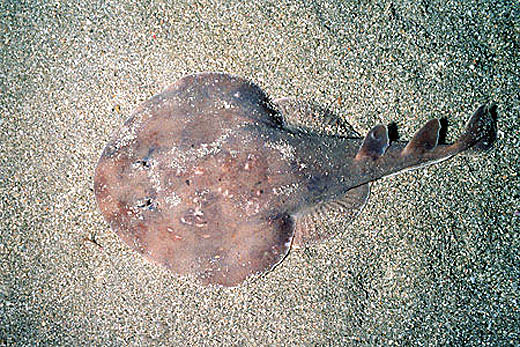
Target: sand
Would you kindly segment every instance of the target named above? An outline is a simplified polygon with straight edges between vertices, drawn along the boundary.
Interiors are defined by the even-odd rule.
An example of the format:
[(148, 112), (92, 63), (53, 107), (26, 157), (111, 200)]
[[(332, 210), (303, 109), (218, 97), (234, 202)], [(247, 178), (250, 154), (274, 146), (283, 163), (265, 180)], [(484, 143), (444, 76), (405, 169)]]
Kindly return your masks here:
[[(517, 1), (481, 2), (381, 2), (305, 1), (301, 2), (175, 1), (170, 4), (154, 1), (78, 2), (74, 4), (37, 0), (29, 2), (1, 1), (0, 12), (0, 345), (291, 345), (410, 344), (503, 345), (520, 343), (520, 183), (519, 176), (520, 135), (520, 7)], [(95, 165), (109, 137), (139, 104), (184, 75), (204, 71), (225, 71), (253, 80), (273, 97), (296, 96), (329, 106), (363, 135), (376, 123), (397, 122), (401, 139), (407, 139), (431, 117), (446, 117), (451, 125), (447, 140), (453, 140), (462, 131), (464, 122), (479, 104), (492, 100), (499, 105), (499, 130), (496, 146), (485, 154), (464, 154), (444, 163), (374, 182), (370, 200), (361, 216), (350, 224), (338, 217), (326, 225), (338, 235), (319, 245), (292, 252), (274, 271), (231, 289), (201, 287), (193, 279), (176, 275), (144, 261), (112, 233), (97, 208), (92, 188)], [(327, 125), (315, 122), (316, 129)]]

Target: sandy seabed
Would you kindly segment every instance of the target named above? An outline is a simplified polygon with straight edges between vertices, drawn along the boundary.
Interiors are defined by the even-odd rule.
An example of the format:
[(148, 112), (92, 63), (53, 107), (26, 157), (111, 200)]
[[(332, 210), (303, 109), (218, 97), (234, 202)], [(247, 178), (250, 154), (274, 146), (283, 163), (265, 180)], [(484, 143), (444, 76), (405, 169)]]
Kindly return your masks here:
[[(38, 0), (29, 2), (5, 1), (0, 2), (0, 341), (0, 345), (58, 344), (137, 345), (310, 345), (391, 344), (512, 345), (520, 343), (520, 183), (519, 176), (520, 135), (520, 7), (517, 1), (384, 2), (318, 1), (175, 1), (168, 3), (148, 1), (136, 5), (130, 1), (64, 3)], [(492, 100), (499, 105), (498, 139), (494, 148), (483, 154), (465, 154), (437, 165), (374, 182), (371, 198), (361, 216), (352, 223), (336, 217), (323, 225), (338, 235), (315, 247), (293, 251), (274, 271), (231, 289), (201, 287), (190, 277), (180, 277), (143, 260), (112, 233), (97, 208), (92, 188), (95, 165), (108, 139), (137, 105), (184, 75), (204, 71), (225, 71), (253, 80), (272, 97), (295, 96), (328, 106), (363, 135), (375, 124), (397, 122), (401, 139), (407, 139), (431, 117), (446, 117), (451, 125), (448, 141), (462, 132), (464, 122), (479, 104)], [(314, 121), (316, 130), (328, 126)]]

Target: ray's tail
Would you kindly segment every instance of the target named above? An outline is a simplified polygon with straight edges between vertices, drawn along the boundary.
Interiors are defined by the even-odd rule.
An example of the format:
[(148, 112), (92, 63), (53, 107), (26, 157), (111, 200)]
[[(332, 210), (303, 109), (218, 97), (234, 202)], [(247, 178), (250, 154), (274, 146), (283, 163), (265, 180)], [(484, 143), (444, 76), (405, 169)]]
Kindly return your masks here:
[(358, 165), (365, 172), (370, 172), (370, 176), (381, 177), (408, 168), (412, 168), (442, 161), (470, 148), (481, 151), (491, 148), (496, 139), (497, 131), (497, 107), (494, 103), (481, 105), (467, 122), (465, 131), (454, 144), (438, 144), (442, 128), (440, 119), (431, 119), (422, 127), (406, 145), (399, 143), (390, 143), (387, 126), (377, 124), (366, 136), (355, 158)]

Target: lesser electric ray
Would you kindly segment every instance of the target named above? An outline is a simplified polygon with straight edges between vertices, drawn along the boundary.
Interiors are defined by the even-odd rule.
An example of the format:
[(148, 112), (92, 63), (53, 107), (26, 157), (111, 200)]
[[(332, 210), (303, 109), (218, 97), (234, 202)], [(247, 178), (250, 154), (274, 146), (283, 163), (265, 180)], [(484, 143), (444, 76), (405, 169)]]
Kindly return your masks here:
[(239, 77), (218, 73), (203, 73), (184, 77), (160, 94), (143, 103), (114, 135), (104, 150), (97, 167), (95, 177), (95, 193), (100, 210), (114, 231), (131, 247), (150, 260), (167, 267), (178, 274), (194, 274), (205, 284), (236, 286), (253, 274), (269, 271), (285, 257), (292, 246), (304, 245), (329, 236), (317, 233), (313, 220), (316, 210), (332, 206), (341, 207), (347, 219), (352, 219), (360, 212), (368, 197), (370, 182), (406, 169), (441, 161), (469, 148), (488, 149), (495, 139), (497, 110), (495, 105), (482, 105), (469, 120), (462, 136), (454, 144), (439, 144), (440, 120), (433, 119), (420, 129), (409, 143), (391, 142), (386, 125), (376, 125), (362, 140), (354, 133), (343, 136), (317, 133), (287, 121), (299, 113), (313, 114), (320, 111), (316, 106), (296, 99), (282, 99), (271, 101), (259, 87)]

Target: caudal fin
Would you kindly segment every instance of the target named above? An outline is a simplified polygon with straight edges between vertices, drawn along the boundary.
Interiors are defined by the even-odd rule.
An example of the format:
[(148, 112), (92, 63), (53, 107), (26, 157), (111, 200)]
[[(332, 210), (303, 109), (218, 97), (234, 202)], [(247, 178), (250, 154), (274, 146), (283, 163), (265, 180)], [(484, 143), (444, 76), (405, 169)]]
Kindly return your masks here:
[(465, 132), (457, 142), (464, 144), (466, 148), (471, 148), (482, 151), (491, 148), (496, 139), (497, 131), (497, 117), (498, 119), (497, 105), (493, 103), (481, 105), (467, 122)]

